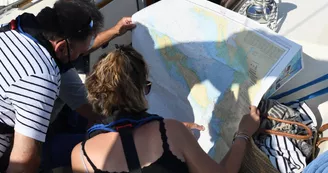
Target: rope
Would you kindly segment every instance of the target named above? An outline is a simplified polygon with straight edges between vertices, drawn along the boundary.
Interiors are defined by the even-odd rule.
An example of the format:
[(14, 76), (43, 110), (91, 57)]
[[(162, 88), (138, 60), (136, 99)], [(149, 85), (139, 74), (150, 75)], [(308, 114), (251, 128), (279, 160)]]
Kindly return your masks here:
[[(264, 7), (267, 6), (270, 8), (271, 6), (271, 12), (270, 14), (266, 14), (266, 10), (264, 10), (265, 14), (265, 19), (269, 22), (266, 24), (268, 28), (269, 28), (275, 32), (277, 32), (278, 26), (278, 7), (276, 2), (274, 0), (271, 4), (267, 5), (266, 6), (264, 1), (263, 4)], [(247, 14), (246, 13), (249, 6), (254, 4), (256, 3), (252, 0), (247, 0), (240, 8), (238, 12), (238, 13), (242, 15), (247, 16)]]

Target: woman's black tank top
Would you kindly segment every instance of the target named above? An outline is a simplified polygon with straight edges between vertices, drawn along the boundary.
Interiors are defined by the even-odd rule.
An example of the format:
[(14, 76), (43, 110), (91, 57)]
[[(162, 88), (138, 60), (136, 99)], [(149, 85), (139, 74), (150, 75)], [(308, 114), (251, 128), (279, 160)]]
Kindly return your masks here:
[[(159, 129), (161, 134), (161, 137), (163, 144), (162, 146), (164, 151), (161, 157), (150, 165), (145, 167), (141, 168), (142, 173), (189, 173), (189, 171), (186, 163), (184, 162), (183, 162), (174, 155), (169, 148), (169, 145), (167, 141), (166, 130), (164, 124), (163, 119), (159, 119), (160, 127)], [(82, 144), (82, 150), (84, 155), (87, 159), (89, 163), (92, 167), (95, 173), (109, 173), (111, 172), (105, 171), (103, 171), (97, 168), (88, 156), (87, 153), (85, 149), (85, 140)], [(127, 172), (119, 172), (122, 173), (129, 173)]]

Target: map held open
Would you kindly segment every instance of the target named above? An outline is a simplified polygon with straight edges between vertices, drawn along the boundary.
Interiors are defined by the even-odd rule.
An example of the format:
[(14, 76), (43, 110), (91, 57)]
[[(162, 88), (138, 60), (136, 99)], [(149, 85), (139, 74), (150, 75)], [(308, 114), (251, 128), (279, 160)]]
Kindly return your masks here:
[(249, 105), (257, 106), (263, 96), (294, 58), (301, 61), (293, 61), (302, 65), (301, 46), (271, 32), (267, 29), (253, 21), (222, 7), (207, 1), (193, 0), (162, 0), (140, 11), (133, 15), (133, 20), (137, 25), (132, 34), (133, 47), (143, 55), (149, 65), (150, 73), (150, 79), (154, 85), (148, 98), (149, 104), (149, 112), (158, 114), (166, 118), (173, 118), (182, 121), (191, 121), (205, 126), (206, 130), (198, 134), (198, 141), (202, 148), (212, 157), (219, 161), (228, 150), (234, 134), (237, 130), (239, 122), (242, 116), (249, 112)]

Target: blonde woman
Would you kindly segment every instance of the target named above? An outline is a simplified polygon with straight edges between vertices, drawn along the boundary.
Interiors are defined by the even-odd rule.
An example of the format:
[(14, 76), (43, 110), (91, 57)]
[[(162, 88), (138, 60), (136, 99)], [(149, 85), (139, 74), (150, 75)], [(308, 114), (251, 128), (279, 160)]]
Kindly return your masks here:
[[(251, 107), (251, 113), (244, 116), (240, 124), (239, 129), (230, 150), (222, 161), (218, 164), (207, 155), (200, 147), (195, 138), (183, 124), (175, 120), (169, 119), (158, 118), (153, 121), (146, 122), (141, 125), (127, 127), (131, 129), (123, 132), (116, 127), (119, 132), (115, 132), (115, 127), (109, 129), (109, 125), (100, 125), (96, 127), (99, 129), (93, 137), (77, 145), (72, 152), (72, 168), (74, 172), (132, 172), (155, 173), (211, 173), (215, 172), (230, 173), (238, 172), (246, 150), (249, 139), (257, 130), (259, 126), (259, 113), (255, 107)], [(145, 96), (150, 90), (151, 82), (148, 82), (148, 70), (147, 65), (142, 56), (131, 47), (121, 46), (104, 58), (99, 61), (95, 66), (93, 71), (86, 81), (86, 85), (88, 90), (88, 98), (95, 111), (107, 117), (112, 123), (117, 122), (127, 117), (136, 120), (146, 119), (148, 117), (155, 117), (146, 112), (148, 105)], [(127, 140), (126, 134), (132, 135), (132, 140)], [(126, 127), (131, 124), (120, 124), (120, 127)]]

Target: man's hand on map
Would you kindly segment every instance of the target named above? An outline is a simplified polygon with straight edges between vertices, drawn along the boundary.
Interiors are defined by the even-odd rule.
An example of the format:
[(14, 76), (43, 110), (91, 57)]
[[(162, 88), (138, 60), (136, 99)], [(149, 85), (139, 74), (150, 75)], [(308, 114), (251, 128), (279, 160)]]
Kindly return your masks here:
[(195, 130), (204, 131), (205, 129), (205, 127), (201, 125), (199, 125), (195, 123), (187, 122), (183, 122), (184, 125), (190, 130)]
[(238, 133), (243, 133), (249, 136), (250, 137), (257, 131), (260, 125), (260, 113), (258, 109), (254, 106), (251, 106), (250, 109), (250, 113), (243, 116), (243, 117), (240, 122), (239, 127)]
[(127, 31), (132, 29), (135, 28), (136, 25), (132, 23), (132, 18), (130, 17), (123, 17), (114, 27), (117, 32), (116, 32), (118, 36), (120, 36), (126, 33)]

